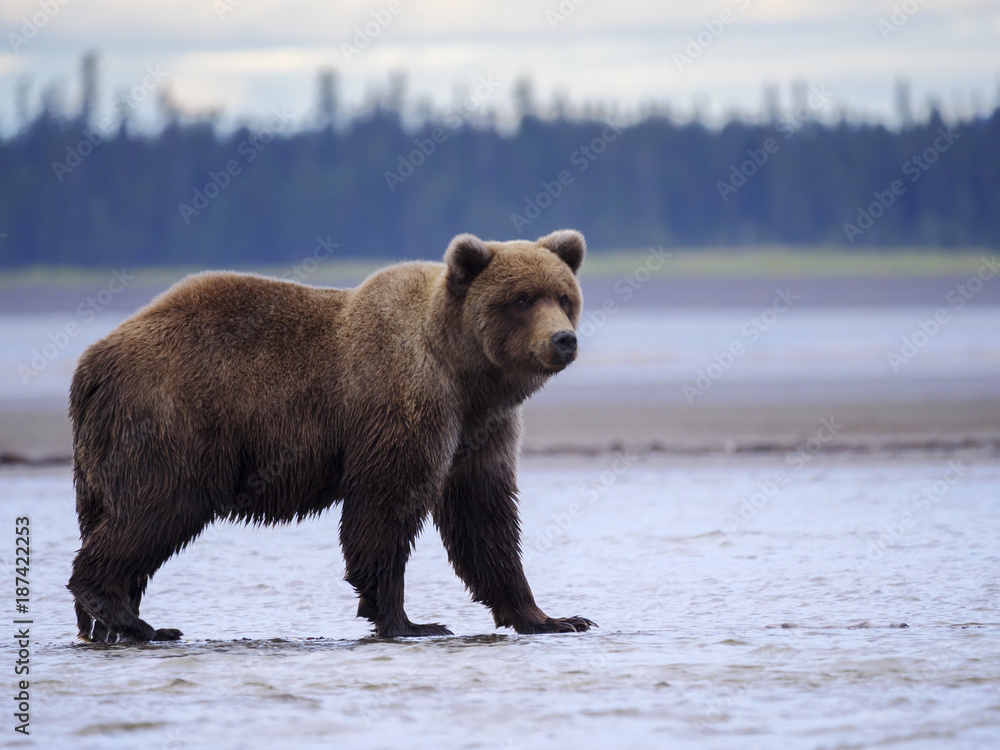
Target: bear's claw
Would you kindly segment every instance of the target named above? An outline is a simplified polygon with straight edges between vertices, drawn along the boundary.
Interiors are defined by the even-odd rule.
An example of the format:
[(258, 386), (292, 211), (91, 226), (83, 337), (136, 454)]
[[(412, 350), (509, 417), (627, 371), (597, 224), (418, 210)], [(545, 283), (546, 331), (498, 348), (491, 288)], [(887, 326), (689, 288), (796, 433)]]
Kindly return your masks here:
[(80, 635), (79, 639), (84, 642), (113, 644), (138, 643), (144, 643), (150, 641), (175, 641), (180, 639), (183, 634), (179, 629), (157, 629), (148, 637), (144, 637), (141, 633), (122, 631), (104, 626), (103, 623), (98, 622), (94, 624), (93, 635)]
[(160, 628), (155, 631), (154, 636), (149, 640), (158, 641), (172, 641), (179, 640), (183, 634), (180, 630), (172, 628)]
[(569, 632), (584, 632), (593, 627), (598, 627), (596, 623), (582, 616), (573, 616), (565, 618), (547, 618), (543, 621), (529, 623), (525, 626), (515, 627), (516, 632), (523, 634), (558, 633)]

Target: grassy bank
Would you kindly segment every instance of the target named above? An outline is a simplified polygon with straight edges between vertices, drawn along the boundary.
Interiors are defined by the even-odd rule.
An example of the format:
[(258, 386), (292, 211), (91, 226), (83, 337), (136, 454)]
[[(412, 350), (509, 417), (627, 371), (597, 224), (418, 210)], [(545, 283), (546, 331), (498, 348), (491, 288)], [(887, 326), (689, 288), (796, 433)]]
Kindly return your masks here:
[[(743, 248), (676, 249), (662, 248), (673, 255), (661, 272), (671, 276), (718, 277), (722, 278), (769, 277), (777, 278), (831, 276), (889, 277), (910, 276), (948, 276), (976, 273), (985, 257), (992, 257), (996, 251), (981, 249), (948, 250), (903, 248), (879, 250), (851, 251), (837, 248), (807, 247), (798, 248), (762, 246)], [(627, 273), (644, 264), (651, 254), (649, 249), (605, 253), (595, 252), (588, 255), (583, 271), (591, 275), (617, 275)]]
[[(835, 248), (758, 246), (743, 248), (663, 248), (663, 252), (671, 254), (661, 273), (672, 276), (733, 278), (760, 277), (768, 278), (858, 276), (866, 277), (945, 276), (972, 274), (981, 266), (984, 257), (993, 257), (996, 251), (984, 249), (943, 250), (906, 248), (856, 251)], [(320, 261), (306, 257), (286, 265), (242, 266), (229, 270), (243, 270), (319, 284), (352, 284), (388, 262), (384, 259), (331, 259)], [(70, 267), (39, 267), (0, 271), (0, 288), (17, 286), (72, 287), (99, 285), (106, 283), (113, 269)], [(650, 249), (613, 251), (591, 250), (581, 273), (587, 276), (616, 276), (628, 273), (643, 265), (650, 256)], [(124, 269), (141, 284), (166, 285), (205, 268), (150, 266)]]

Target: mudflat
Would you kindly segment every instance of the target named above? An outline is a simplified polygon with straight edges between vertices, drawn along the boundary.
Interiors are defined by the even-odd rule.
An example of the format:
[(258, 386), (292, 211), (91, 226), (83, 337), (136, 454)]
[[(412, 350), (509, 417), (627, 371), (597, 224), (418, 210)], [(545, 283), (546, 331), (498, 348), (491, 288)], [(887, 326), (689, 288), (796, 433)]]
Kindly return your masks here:
[[(954, 295), (968, 283), (969, 275), (768, 275), (737, 277), (730, 275), (672, 276), (667, 272), (638, 282), (633, 272), (584, 275), (585, 312), (580, 359), (528, 402), (525, 411), (524, 453), (594, 453), (621, 449), (671, 453), (789, 450), (824, 430), (823, 419), (836, 426), (824, 450), (888, 451), (971, 447), (997, 450), (1000, 432), (1000, 347), (991, 322), (1000, 318), (1000, 282), (987, 278), (959, 308)], [(140, 283), (142, 277), (115, 294), (92, 323), (77, 312), (97, 287), (36, 282), (5, 287), (0, 294), (2, 325), (12, 331), (2, 347), (5, 386), (0, 389), (0, 461), (68, 461), (71, 454), (70, 428), (66, 416), (66, 395), (74, 361), (83, 348), (162, 291), (168, 282)], [(38, 378), (19, 382), (17, 370), (67, 322), (78, 322), (81, 333)], [(732, 344), (745, 345), (746, 354), (694, 398), (685, 390)], [(949, 320), (895, 372), (885, 359), (906, 340), (921, 341), (921, 328), (943, 309)], [(749, 339), (746, 327), (763, 313), (772, 319)], [(791, 310), (771, 315), (776, 300), (792, 295)], [(356, 284), (358, 275), (324, 283), (340, 286)]]

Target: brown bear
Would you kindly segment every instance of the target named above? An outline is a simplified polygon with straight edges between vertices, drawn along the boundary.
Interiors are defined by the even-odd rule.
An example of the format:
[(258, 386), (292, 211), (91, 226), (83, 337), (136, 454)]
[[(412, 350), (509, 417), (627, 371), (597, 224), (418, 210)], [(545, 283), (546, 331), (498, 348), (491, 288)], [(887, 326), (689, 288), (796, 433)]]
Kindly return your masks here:
[(525, 633), (585, 631), (595, 624), (584, 617), (550, 618), (536, 604), (522, 568), (516, 478), (523, 401), (576, 358), (582, 295), (576, 276), (585, 255), (585, 238), (574, 230), (560, 230), (536, 241), (486, 242), (468, 233), (453, 238), (441, 262), (402, 263), (378, 271), (353, 290), (319, 288), (247, 274), (212, 272), (187, 277), (86, 350), (74, 374), (70, 396), (77, 505), (82, 541), (68, 586), (74, 596), (80, 638), (99, 642), (174, 640), (179, 630), (154, 628), (138, 617), (140, 601), (152, 574), (217, 518), (266, 525), (299, 520), (342, 501), (340, 532), (348, 580), (359, 596), (358, 616), (370, 620), (378, 637), (450, 635), (444, 625), (411, 623), (404, 610), (404, 569), (415, 538), (429, 515), (438, 529), (453, 567), (475, 599), (491, 609), (495, 623)]

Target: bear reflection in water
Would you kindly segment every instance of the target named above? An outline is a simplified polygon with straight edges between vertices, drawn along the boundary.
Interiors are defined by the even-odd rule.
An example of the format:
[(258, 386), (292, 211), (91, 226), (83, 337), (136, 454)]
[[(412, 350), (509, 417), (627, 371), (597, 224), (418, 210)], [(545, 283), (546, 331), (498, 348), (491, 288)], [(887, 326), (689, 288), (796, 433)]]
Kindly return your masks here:
[(299, 520), (342, 501), (341, 539), (348, 580), (359, 596), (358, 615), (372, 621), (376, 635), (388, 637), (450, 634), (442, 624), (413, 624), (404, 612), (404, 570), (416, 536), (429, 516), (438, 529), (452, 565), (475, 599), (491, 609), (495, 623), (525, 633), (585, 631), (595, 624), (583, 617), (550, 618), (536, 605), (521, 563), (516, 478), (522, 402), (576, 358), (582, 296), (576, 275), (586, 255), (584, 237), (574, 230), (561, 230), (535, 241), (487, 242), (468, 234), (453, 238), (441, 263), (403, 263), (378, 271), (353, 290), (326, 289), (238, 273), (205, 273), (186, 278), (85, 351), (73, 377), (70, 399), (74, 444), (74, 477), (82, 542), (70, 580), (81, 638), (98, 642), (174, 640), (182, 634), (177, 629), (155, 629), (139, 617), (139, 603), (152, 574), (217, 518), (266, 525)]

